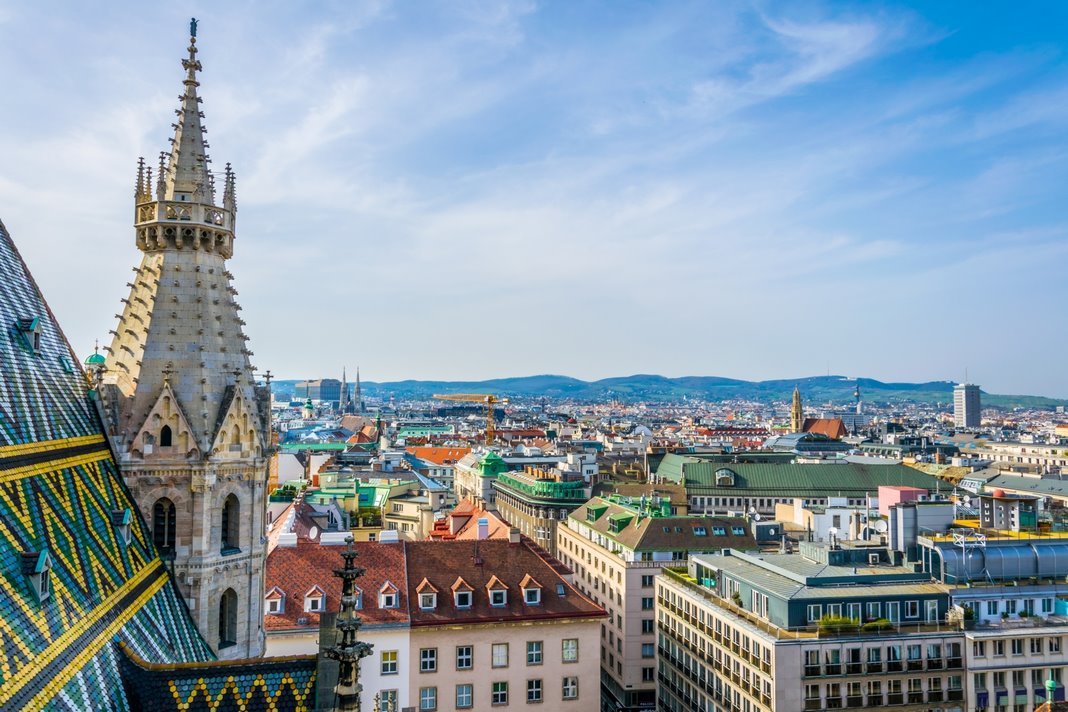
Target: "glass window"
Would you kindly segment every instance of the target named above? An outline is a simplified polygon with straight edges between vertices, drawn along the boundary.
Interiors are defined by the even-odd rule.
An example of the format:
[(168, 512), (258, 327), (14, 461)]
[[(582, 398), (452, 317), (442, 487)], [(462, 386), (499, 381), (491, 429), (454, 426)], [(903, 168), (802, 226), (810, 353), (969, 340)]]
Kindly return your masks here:
[(642, 634), (649, 634), (655, 632), (655, 623), (653, 619), (642, 619)]
[(905, 617), (913, 619), (919, 617), (919, 601), (905, 601)]
[(527, 702), (542, 702), (542, 679), (531, 679), (527, 681)]
[(420, 650), (420, 672), (436, 672), (437, 668), (437, 648), (424, 648)]
[(526, 651), (527, 665), (541, 665), (543, 656), (543, 646), (542, 641), (528, 641), (526, 645)]
[(457, 708), (471, 708), (473, 705), (473, 686), (470, 684), (460, 684), (455, 686), (456, 692), (455, 696)]
[(492, 645), (492, 659), (491, 661), (492, 667), (508, 667), (508, 643), (497, 643)]
[(579, 658), (579, 654), (578, 639), (571, 638), (573, 639), (563, 639), (562, 644), (562, 662), (569, 663), (577, 662)]
[(470, 591), (456, 591), (454, 595), (454, 599), (456, 607), (462, 609), (470, 608), (472, 604), (472, 595)]
[(641, 606), (642, 610), (653, 610), (654, 606), (654, 597), (643, 597), (641, 601)]
[(437, 710), (437, 687), (421, 687), (419, 693), (419, 710)]
[(822, 615), (822, 606), (819, 604), (810, 604), (807, 608), (807, 618), (809, 623), (814, 623), (819, 621)]
[(506, 681), (492, 682), (492, 689), (491, 702), (495, 705), (506, 705), (508, 702), (508, 682)]
[(388, 675), (397, 674), (398, 670), (398, 652), (394, 650), (395, 651), (383, 651), (381, 654), (381, 675)]
[(524, 599), (526, 604), (531, 605), (536, 605), (540, 604), (541, 596), (541, 589), (537, 588), (528, 588), (524, 590)]
[(651, 658), (655, 657), (655, 647), (653, 643), (642, 643), (642, 647), (641, 650), (643, 658)]
[(473, 665), (473, 650), (472, 646), (457, 646), (456, 651), (456, 669), (460, 670), (467, 669), (472, 669)]
[(423, 593), (419, 595), (420, 608), (426, 610), (434, 609), (436, 606), (436, 594), (432, 593)]
[(503, 590), (492, 590), (490, 600), (491, 606), (498, 607), (504, 607), (507, 603), (507, 591)]
[(562, 698), (566, 700), (578, 698), (578, 677), (572, 676), (563, 677), (562, 686)]

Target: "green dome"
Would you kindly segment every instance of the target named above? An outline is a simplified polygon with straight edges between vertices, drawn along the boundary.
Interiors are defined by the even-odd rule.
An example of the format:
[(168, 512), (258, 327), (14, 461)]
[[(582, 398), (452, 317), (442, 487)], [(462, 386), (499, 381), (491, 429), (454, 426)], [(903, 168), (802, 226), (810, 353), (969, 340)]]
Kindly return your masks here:
[(106, 360), (104, 356), (97, 352), (85, 358), (84, 364), (88, 366), (101, 365), (105, 364)]

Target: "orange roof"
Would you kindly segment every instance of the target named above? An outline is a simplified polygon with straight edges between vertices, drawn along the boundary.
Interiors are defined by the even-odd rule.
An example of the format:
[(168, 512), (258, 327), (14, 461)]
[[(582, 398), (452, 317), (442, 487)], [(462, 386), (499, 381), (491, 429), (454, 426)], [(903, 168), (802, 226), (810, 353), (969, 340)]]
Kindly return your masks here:
[(808, 432), (825, 435), (830, 438), (838, 440), (847, 435), (848, 433), (841, 418), (805, 418), (802, 430)]
[(453, 464), (470, 452), (472, 448), (456, 447), (438, 447), (426, 446), (424, 447), (410, 447), (406, 448), (407, 452), (422, 460), (426, 460), (438, 465), (449, 465)]

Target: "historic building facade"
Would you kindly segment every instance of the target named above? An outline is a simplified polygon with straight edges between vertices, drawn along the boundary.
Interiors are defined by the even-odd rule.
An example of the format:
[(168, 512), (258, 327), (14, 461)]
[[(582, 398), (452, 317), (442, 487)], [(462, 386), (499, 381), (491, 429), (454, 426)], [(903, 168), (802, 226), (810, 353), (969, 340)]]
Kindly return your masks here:
[(265, 553), (264, 524), (268, 463), (269, 391), (256, 383), (226, 260), (233, 255), (236, 209), (234, 176), (228, 164), (223, 174), (222, 201), (217, 201), (197, 89), (198, 62), (194, 23), (187, 58), (181, 62), (186, 73), (169, 156), (162, 152), (155, 180), (142, 159), (138, 168), (134, 207), (136, 243), (142, 254), (104, 363), (94, 367), (108, 434), (119, 459), (122, 473), (151, 529), (153, 542), (172, 566), (176, 581), (204, 637), (221, 658), (259, 656), (264, 650), (262, 603)]

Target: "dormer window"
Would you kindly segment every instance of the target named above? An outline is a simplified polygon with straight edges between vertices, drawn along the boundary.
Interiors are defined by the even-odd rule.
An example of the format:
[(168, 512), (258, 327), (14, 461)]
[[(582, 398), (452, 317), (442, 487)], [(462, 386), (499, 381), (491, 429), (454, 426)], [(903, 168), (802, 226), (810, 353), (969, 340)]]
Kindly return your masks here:
[(355, 608), (360, 611), (363, 607), (363, 593), (361, 589), (357, 588), (354, 591), (353, 595), (355, 599)]
[(423, 610), (434, 610), (437, 605), (437, 589), (430, 583), (428, 579), (424, 577), (420, 583), (415, 589), (419, 597), (419, 607)]
[(285, 595), (283, 591), (277, 587), (273, 587), (265, 597), (265, 609), (267, 614), (276, 615), (280, 615), (284, 613), (285, 605)]
[(541, 598), (542, 586), (532, 577), (528, 573), (520, 583), (520, 587), (523, 593), (523, 600), (526, 605), (536, 606), (541, 604)]
[(304, 599), (304, 612), (318, 613), (324, 610), (325, 606), (325, 593), (322, 588), (316, 585), (305, 594)]
[(111, 517), (112, 524), (116, 531), (117, 536), (124, 545), (129, 545), (132, 540), (132, 512), (130, 508), (126, 508), (121, 510), (112, 510)]
[(399, 605), (399, 590), (389, 582), (387, 581), (379, 591), (379, 607), (385, 609), (397, 608)]
[(566, 597), (566, 586), (562, 583), (556, 583), (556, 592), (559, 597)]
[(22, 553), (22, 570), (28, 581), (39, 603), (44, 603), (51, 595), (50, 572), (53, 563), (46, 549), (42, 551), (28, 551)]
[(42, 329), (40, 317), (23, 317), (16, 320), (15, 327), (20, 339), (23, 343), (24, 347), (36, 354), (40, 354), (41, 340), (41, 331)]
[(491, 606), (496, 607), (502, 607), (507, 605), (507, 586), (494, 574), (490, 579), (486, 586), (489, 596)]
[(473, 599), (472, 595), (473, 589), (462, 577), (458, 577), (451, 588), (454, 598), (454, 604), (457, 609), (469, 609), (472, 607)]

